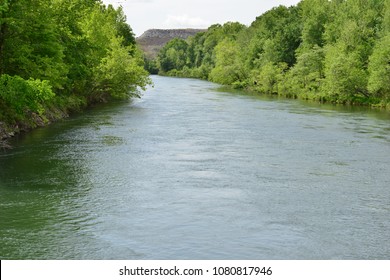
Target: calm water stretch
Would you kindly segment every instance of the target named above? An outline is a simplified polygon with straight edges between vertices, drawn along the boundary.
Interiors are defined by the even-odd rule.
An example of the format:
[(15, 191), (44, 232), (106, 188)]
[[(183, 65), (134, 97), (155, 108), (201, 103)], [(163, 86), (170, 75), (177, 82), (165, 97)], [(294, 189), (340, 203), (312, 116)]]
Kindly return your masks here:
[(141, 99), (130, 103), (108, 104), (13, 140), (14, 149), (0, 152), (0, 259), (390, 259), (390, 114), (358, 108), (351, 109), (311, 104), (297, 101), (254, 97), (221, 91), (216, 84), (196, 80), (154, 77), (155, 87), (148, 90)]

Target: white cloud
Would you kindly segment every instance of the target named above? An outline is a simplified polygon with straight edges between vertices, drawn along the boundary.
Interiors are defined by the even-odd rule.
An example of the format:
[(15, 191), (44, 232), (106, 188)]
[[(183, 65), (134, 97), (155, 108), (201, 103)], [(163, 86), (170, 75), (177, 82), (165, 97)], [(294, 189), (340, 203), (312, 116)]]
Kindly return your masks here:
[(199, 17), (193, 17), (186, 15), (188, 14), (184, 14), (178, 16), (168, 15), (166, 19), (163, 24), (164, 26), (162, 27), (167, 28), (205, 28), (211, 25), (211, 23), (210, 22)]
[(206, 28), (213, 24), (218, 23), (222, 24), (228, 21), (237, 21), (247, 25), (254, 21), (256, 17), (275, 6), (282, 5), (280, 4), (289, 6), (297, 3), (301, 0), (276, 0), (272, 1), (266, 0), (212, 0), (214, 1), (206, 0), (102, 0), (107, 4), (114, 4), (115, 7), (122, 5), (128, 22), (137, 36), (139, 36), (148, 29), (155, 28)]

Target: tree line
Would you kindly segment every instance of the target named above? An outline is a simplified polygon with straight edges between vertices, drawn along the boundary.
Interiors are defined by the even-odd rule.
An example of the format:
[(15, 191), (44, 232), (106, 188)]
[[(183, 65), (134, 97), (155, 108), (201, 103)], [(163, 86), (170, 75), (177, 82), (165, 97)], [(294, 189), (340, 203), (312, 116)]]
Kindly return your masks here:
[(139, 88), (144, 88), (149, 82), (148, 73), (144, 69), (143, 56), (136, 46), (134, 35), (121, 8), (114, 9), (111, 5), (107, 6), (97, 0), (0, 0), (0, 121), (10, 126), (25, 122), (30, 126), (34, 126), (34, 117), (44, 121), (55, 111), (66, 112), (79, 109), (92, 103), (113, 99), (122, 99), (139, 95)]
[(210, 26), (206, 32), (199, 33), (188, 40), (175, 39), (169, 42), (161, 51), (156, 62), (148, 62), (152, 69), (157, 66), (159, 74), (206, 79), (218, 83), (251, 90), (257, 92), (282, 95), (283, 96), (332, 102), (336, 103), (367, 104), (382, 106), (390, 106), (390, 0), (303, 0), (295, 6), (287, 7), (279, 6), (259, 16), (249, 27), (236, 22), (230, 22), (223, 25), (217, 24)]

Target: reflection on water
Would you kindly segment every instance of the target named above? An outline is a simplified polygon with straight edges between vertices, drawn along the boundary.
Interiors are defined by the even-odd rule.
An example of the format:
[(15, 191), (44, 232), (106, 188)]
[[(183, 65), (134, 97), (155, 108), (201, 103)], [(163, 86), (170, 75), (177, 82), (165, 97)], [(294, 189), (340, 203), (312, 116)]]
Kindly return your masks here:
[(299, 101), (244, 95), (219, 90), (217, 85), (198, 80), (154, 77), (155, 87), (135, 102), (106, 105), (81, 115), (38, 130), (14, 140), (15, 149), (0, 155), (0, 258), (5, 259), (288, 259), (388, 259), (390, 250), (388, 235), (390, 228), (390, 117), (388, 113), (362, 108), (351, 108), (305, 103)]

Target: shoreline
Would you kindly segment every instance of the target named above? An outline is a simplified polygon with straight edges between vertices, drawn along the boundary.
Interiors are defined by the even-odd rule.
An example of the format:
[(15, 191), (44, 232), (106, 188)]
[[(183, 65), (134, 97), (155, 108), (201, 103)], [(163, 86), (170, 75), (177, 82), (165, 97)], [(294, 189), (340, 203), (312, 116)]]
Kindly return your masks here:
[(52, 108), (46, 110), (44, 115), (42, 116), (35, 113), (29, 113), (29, 117), (28, 121), (21, 121), (15, 124), (11, 125), (4, 122), (0, 121), (0, 150), (12, 149), (12, 146), (8, 142), (8, 140), (22, 133), (25, 133), (31, 131), (36, 128), (43, 127), (47, 126), (53, 123), (62, 119), (68, 118), (71, 115), (65, 110), (60, 110), (62, 109), (52, 107)]
[(390, 112), (390, 103), (382, 100), (378, 102), (373, 102), (369, 99), (360, 99), (350, 100), (342, 102), (338, 102), (332, 99), (331, 97), (321, 96), (322, 95), (317, 93), (305, 94), (293, 94), (267, 93), (258, 91), (254, 87), (250, 86), (240, 87), (236, 87), (231, 84), (222, 84), (205, 79), (193, 76), (189, 76), (183, 75), (179, 72), (173, 73), (166, 72), (168, 73), (158, 73), (157, 76), (179, 78), (196, 79), (211, 82), (217, 84), (222, 88), (240, 91), (246, 94), (261, 96), (273, 96), (285, 98), (289, 100), (300, 100), (308, 102), (317, 102), (322, 104), (339, 105), (344, 106), (363, 107), (372, 109), (383, 110)]
[[(29, 132), (35, 129), (35, 128), (44, 127), (63, 119), (68, 118), (74, 112), (81, 112), (97, 103), (93, 102), (90, 104), (82, 106), (77, 108), (64, 108), (52, 107), (46, 110), (44, 115), (40, 116), (35, 113), (30, 113), (29, 121), (21, 121), (13, 125), (10, 125), (0, 120), (0, 151), (3, 150), (12, 149), (12, 146), (8, 142), (8, 140), (19, 134)], [(236, 90), (246, 94), (262, 96), (277, 96), (285, 98), (289, 100), (299, 99), (308, 103), (313, 102), (318, 102), (323, 104), (359, 107), (369, 108), (375, 110), (384, 110), (390, 113), (390, 105), (381, 104), (381, 105), (365, 103), (340, 103), (309, 98), (297, 95), (295, 96), (288, 96), (277, 94), (268, 94), (259, 92), (250, 87), (237, 89), (232, 85), (224, 85), (216, 83), (222, 88), (230, 90)], [(166, 77), (194, 79), (212, 82), (207, 80), (194, 77), (188, 77), (181, 75), (169, 75), (169, 73), (161, 73), (156, 76)], [(107, 103), (107, 99), (106, 101), (101, 103)]]

